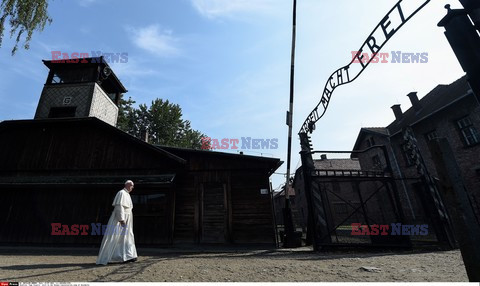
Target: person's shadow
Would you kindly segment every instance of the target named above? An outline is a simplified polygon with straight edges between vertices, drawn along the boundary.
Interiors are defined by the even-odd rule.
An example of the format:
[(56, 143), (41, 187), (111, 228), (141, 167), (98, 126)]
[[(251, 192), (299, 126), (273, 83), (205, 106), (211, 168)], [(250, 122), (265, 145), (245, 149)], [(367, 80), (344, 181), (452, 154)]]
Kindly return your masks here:
[(164, 257), (149, 257), (151, 258), (141, 259), (141, 258), (135, 262), (129, 263), (110, 263), (107, 265), (121, 265), (124, 267), (116, 267), (108, 273), (101, 275), (91, 282), (115, 282), (130, 281), (134, 282), (134, 278), (144, 271), (149, 267), (163, 260), (167, 260), (172, 258)]
[(39, 274), (30, 275), (13, 277), (2, 277), (2, 280), (6, 280), (15, 281), (27, 278), (39, 277), (48, 275), (65, 273), (69, 272), (98, 267), (95, 263), (88, 263), (68, 264), (62, 263), (64, 264), (45, 264), (23, 265), (0, 266), (0, 270), (11, 270), (20, 271), (24, 270), (45, 269), (66, 268), (75, 267), (75, 269), (68, 269)]
[(134, 278), (139, 274), (152, 265), (168, 258), (147, 258), (145, 259), (140, 259), (132, 263), (110, 263), (106, 265), (98, 265), (93, 262), (92, 263), (52, 264), (21, 265), (0, 266), (0, 270), (20, 271), (24, 270), (47, 269), (61, 269), (59, 270), (49, 271), (45, 273), (36, 274), (21, 276), (21, 275), (14, 277), (2, 277), (1, 280), (6, 281), (16, 281), (42, 277), (52, 275), (58, 275), (60, 278), (62, 274), (72, 272), (106, 267), (113, 268), (107, 272), (97, 277), (92, 281), (89, 282), (127, 281)]

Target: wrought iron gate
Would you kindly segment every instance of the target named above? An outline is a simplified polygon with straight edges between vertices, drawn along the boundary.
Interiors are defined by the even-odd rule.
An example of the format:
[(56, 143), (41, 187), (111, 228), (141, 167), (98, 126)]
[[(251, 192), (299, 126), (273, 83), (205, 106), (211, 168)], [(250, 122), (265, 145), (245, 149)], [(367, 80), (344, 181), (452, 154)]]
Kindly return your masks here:
[[(439, 198), (432, 197), (431, 186), (425, 184), (425, 180), (421, 176), (414, 178), (395, 178), (390, 165), (389, 155), (385, 146), (379, 145), (361, 151), (329, 152), (333, 153), (364, 153), (377, 148), (379, 154), (383, 154), (384, 166), (370, 170), (334, 170), (316, 169), (311, 155), (318, 153), (323, 153), (327, 151), (313, 151), (305, 150), (301, 151), (304, 186), (308, 206), (308, 230), (307, 241), (310, 237), (315, 250), (327, 247), (349, 246), (409, 247), (413, 244), (431, 244), (452, 246), (451, 230), (438, 210)], [(406, 191), (400, 191), (402, 183)], [(405, 185), (409, 186), (407, 193)]]

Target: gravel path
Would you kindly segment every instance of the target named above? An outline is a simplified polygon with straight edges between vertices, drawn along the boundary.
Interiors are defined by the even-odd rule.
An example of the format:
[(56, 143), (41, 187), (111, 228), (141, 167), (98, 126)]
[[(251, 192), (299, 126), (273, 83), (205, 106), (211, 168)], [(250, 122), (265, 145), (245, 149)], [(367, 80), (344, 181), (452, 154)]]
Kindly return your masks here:
[(97, 248), (82, 248), (0, 247), (0, 281), (31, 282), (51, 282), (84, 281), (89, 282), (110, 281), (153, 282), (178, 281), (211, 282), (298, 281), (320, 282), (329, 281), (421, 281), (468, 281), (462, 259), (459, 251), (416, 252), (412, 251), (394, 252), (362, 252), (354, 251), (315, 253), (306, 248), (294, 249), (274, 249), (268, 250), (203, 248), (163, 249), (138, 249), (139, 258), (137, 262), (125, 264), (110, 264), (106, 266), (95, 266)]

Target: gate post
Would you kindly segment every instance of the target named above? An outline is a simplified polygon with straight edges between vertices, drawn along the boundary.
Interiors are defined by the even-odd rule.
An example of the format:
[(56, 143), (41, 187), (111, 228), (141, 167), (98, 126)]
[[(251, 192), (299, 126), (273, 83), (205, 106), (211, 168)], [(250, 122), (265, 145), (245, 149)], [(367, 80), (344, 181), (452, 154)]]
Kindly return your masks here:
[(470, 202), (461, 174), (450, 146), (446, 138), (439, 138), (429, 142), (429, 147), (437, 170), (441, 185), (441, 190), (445, 199), (445, 203), (447, 206), (452, 218), (454, 231), (459, 244), (466, 271), (470, 282), (480, 282), (480, 226), (477, 220)]
[(312, 200), (311, 189), (311, 174), (314, 169), (311, 165), (313, 165), (313, 160), (310, 154), (306, 151), (302, 150), (300, 153), (301, 157), (303, 178), (304, 178), (304, 185), (307, 204), (308, 213), (307, 224), (307, 245), (312, 244), (315, 251), (319, 250), (317, 243), (316, 242), (320, 239), (317, 235), (316, 228), (316, 224), (314, 221), (314, 209)]
[(307, 233), (310, 233), (313, 240), (313, 247), (315, 251), (319, 251), (322, 243), (330, 244), (331, 242), (331, 235), (330, 237), (323, 201), (320, 192), (319, 186), (314, 189), (312, 178), (312, 174), (315, 170), (315, 168), (311, 152), (310, 140), (306, 133), (299, 133), (301, 145), (302, 149), (300, 153), (301, 157), (305, 191), (308, 208), (308, 218)]
[(391, 175), (391, 180), (389, 180), (386, 184), (388, 191), (390, 191), (389, 187), (388, 189), (388, 184), (390, 184), (392, 188), (393, 192), (393, 195), (395, 199), (395, 206), (397, 214), (398, 215), (400, 219), (402, 224), (406, 222), (405, 216), (402, 205), (397, 186), (395, 183), (395, 177), (392, 166), (391, 165), (390, 157), (388, 153), (387, 148), (385, 145), (381, 145), (381, 147), (384, 157), (386, 161), (386, 171), (390, 173)]

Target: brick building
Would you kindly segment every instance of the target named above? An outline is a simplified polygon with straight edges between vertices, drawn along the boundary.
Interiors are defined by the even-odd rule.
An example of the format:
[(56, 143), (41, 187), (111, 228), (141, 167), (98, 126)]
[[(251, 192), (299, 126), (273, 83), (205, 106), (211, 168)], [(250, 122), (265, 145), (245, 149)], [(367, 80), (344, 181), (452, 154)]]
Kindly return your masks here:
[[(465, 76), (450, 84), (437, 86), (422, 98), (418, 98), (416, 92), (412, 92), (407, 95), (410, 99), (412, 106), (403, 112), (399, 104), (391, 106), (395, 116), (395, 120), (385, 128), (362, 128), (355, 144), (353, 150), (361, 150), (371, 145), (379, 144), (387, 146), (389, 158), (394, 175), (398, 178), (408, 178), (397, 183), (397, 187), (407, 219), (417, 219), (423, 214), (419, 213), (421, 209), (418, 205), (422, 199), (418, 197), (422, 193), (417, 181), (407, 179), (418, 177), (414, 164), (406, 154), (402, 130), (407, 127), (412, 128), (420, 151), (431, 174), (436, 177), (436, 172), (428, 146), (428, 141), (434, 138), (446, 138), (451, 146), (464, 179), (473, 206), (477, 213), (477, 216), (480, 220), (480, 131), (480, 106), (468, 84)], [(370, 154), (359, 158), (362, 169), (366, 165), (384, 165), (384, 159), (377, 154)]]

